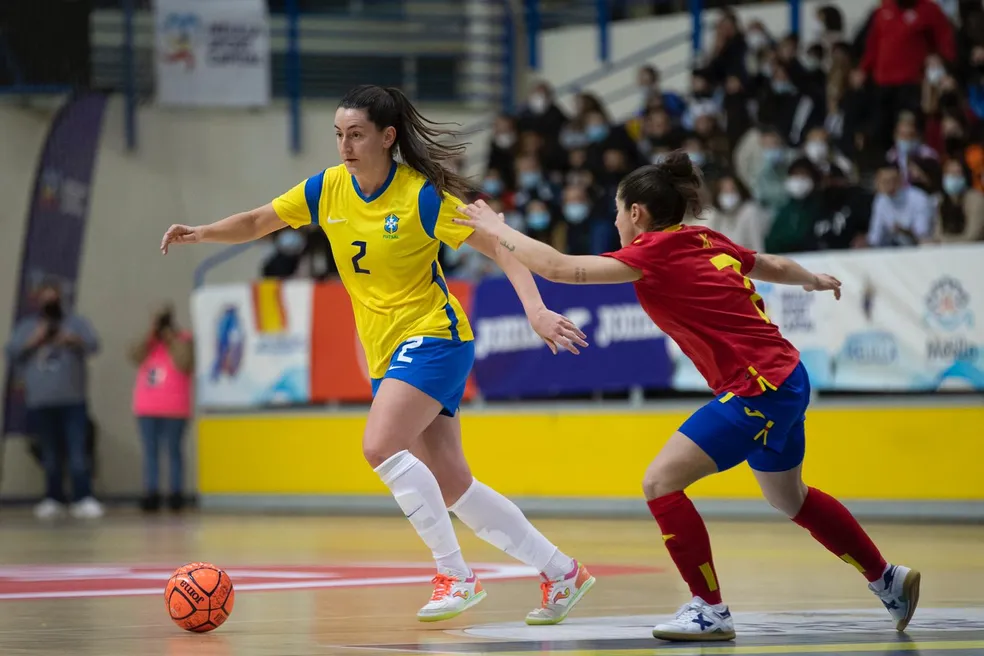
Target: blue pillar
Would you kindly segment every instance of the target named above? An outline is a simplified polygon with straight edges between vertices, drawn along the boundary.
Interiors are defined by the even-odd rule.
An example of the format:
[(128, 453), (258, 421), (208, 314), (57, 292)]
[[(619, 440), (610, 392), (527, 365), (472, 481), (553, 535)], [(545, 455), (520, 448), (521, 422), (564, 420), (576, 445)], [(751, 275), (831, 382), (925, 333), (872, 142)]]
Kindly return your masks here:
[(702, 22), (703, 0), (690, 0), (690, 6), (692, 18), (692, 50), (693, 58), (696, 62), (700, 54), (702, 46)]
[(537, 70), (539, 66), (539, 39), (540, 23), (539, 0), (525, 0), (526, 25), (528, 54), (528, 65), (531, 70)]
[(599, 33), (599, 51), (598, 55), (601, 62), (608, 63), (610, 59), (610, 9), (608, 0), (596, 0), (596, 5), (597, 21)]
[(790, 33), (796, 35), (800, 35), (801, 23), (801, 0), (789, 0), (790, 18)]
[(123, 0), (124, 32), (123, 56), (125, 101), (124, 108), (124, 126), (126, 147), (128, 151), (134, 151), (137, 146), (137, 128), (136, 123), (137, 103), (136, 76), (134, 60), (134, 0)]
[(289, 105), (289, 128), (291, 153), (296, 154), (301, 153), (300, 70), (299, 20), (298, 0), (287, 0), (286, 5), (287, 33), (287, 49), (285, 61), (285, 68), (287, 92)]

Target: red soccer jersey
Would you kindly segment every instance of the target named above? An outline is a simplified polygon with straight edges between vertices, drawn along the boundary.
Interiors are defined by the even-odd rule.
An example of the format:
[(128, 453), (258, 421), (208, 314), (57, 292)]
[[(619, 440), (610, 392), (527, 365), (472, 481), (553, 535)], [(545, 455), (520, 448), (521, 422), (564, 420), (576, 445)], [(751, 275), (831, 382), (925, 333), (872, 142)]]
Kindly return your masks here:
[(677, 226), (666, 231), (643, 234), (630, 245), (615, 252), (605, 254), (641, 271), (643, 276), (634, 286), (641, 306), (658, 327), (669, 336), (694, 363), (715, 394), (730, 392), (739, 396), (754, 396), (783, 383), (799, 362), (799, 351), (781, 335), (766, 313), (764, 304), (747, 275), (755, 264), (755, 253), (734, 243), (720, 233), (700, 226)]

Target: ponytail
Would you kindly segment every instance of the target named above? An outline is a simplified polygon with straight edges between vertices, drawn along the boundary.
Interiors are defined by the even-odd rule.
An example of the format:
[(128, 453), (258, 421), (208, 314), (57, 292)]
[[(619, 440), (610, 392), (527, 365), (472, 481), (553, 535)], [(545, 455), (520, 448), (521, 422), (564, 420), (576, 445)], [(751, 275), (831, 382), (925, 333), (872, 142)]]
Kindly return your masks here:
[(702, 171), (693, 164), (686, 152), (678, 150), (666, 155), (659, 163), (640, 167), (624, 178), (620, 184), (618, 194), (625, 208), (637, 203), (646, 208), (652, 220), (647, 231), (657, 231), (680, 224), (689, 215), (699, 220), (705, 205), (705, 192)]
[(474, 186), (465, 177), (446, 168), (445, 164), (464, 153), (468, 144), (462, 143), (456, 144), (444, 142), (445, 139), (455, 139), (460, 136), (458, 132), (438, 127), (449, 124), (430, 121), (421, 115), (406, 96), (398, 89), (381, 87), (373, 85), (363, 85), (350, 90), (340, 102), (339, 107), (366, 110), (369, 119), (380, 129), (392, 126), (397, 131), (394, 154), (398, 153), (405, 164), (419, 172), (430, 182), (442, 198), (446, 192), (458, 197), (464, 197), (474, 190)]

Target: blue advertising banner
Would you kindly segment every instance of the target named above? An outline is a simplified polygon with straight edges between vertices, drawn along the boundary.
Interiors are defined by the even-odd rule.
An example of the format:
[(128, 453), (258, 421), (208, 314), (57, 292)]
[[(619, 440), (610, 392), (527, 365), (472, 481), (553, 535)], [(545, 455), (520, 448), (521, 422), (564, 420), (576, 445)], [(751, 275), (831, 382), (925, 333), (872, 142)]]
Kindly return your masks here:
[[(67, 101), (54, 118), (39, 162), (21, 257), (20, 278), (14, 323), (35, 311), (34, 298), (38, 285), (47, 280), (55, 280), (60, 284), (66, 307), (73, 308), (89, 205), (90, 193), (106, 102), (106, 96), (99, 94), (86, 94)], [(25, 433), (27, 428), (21, 387), (13, 367), (8, 366), (3, 433)]]
[(568, 317), (586, 334), (589, 346), (576, 355), (562, 351), (556, 357), (530, 327), (521, 304), (508, 280), (496, 278), (482, 281), (476, 288), (471, 319), (476, 337), (476, 381), (483, 396), (488, 399), (527, 398), (606, 391), (611, 392), (626, 391), (633, 387), (666, 388), (671, 384), (672, 372), (665, 336), (652, 322), (639, 305), (632, 285), (578, 286), (551, 283), (538, 279), (537, 283), (547, 307)]

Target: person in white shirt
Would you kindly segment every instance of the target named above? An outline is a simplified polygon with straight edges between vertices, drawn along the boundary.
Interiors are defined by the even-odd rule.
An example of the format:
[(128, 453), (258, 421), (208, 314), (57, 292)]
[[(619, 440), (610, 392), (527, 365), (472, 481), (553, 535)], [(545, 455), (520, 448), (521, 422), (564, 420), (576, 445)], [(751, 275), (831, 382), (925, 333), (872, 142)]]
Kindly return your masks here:
[(867, 237), (867, 245), (873, 247), (912, 246), (929, 240), (933, 237), (934, 217), (934, 206), (930, 196), (917, 187), (903, 185), (901, 173), (896, 165), (887, 165), (879, 170), (876, 182), (877, 194), (873, 207), (872, 217)]
[(713, 206), (706, 214), (705, 226), (723, 234), (736, 243), (755, 252), (764, 252), (764, 237), (770, 226), (770, 216), (750, 196), (748, 192), (734, 175), (724, 175), (716, 184)]

